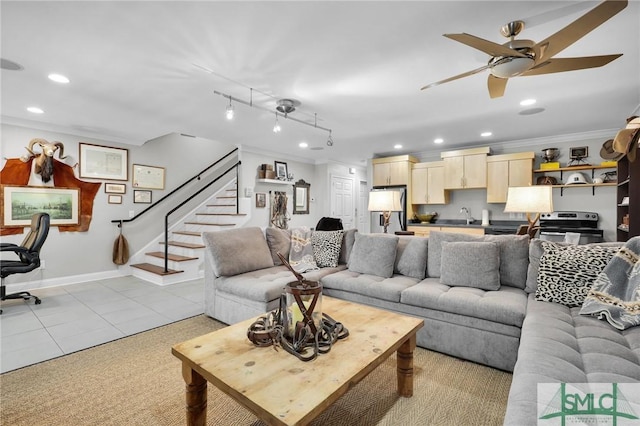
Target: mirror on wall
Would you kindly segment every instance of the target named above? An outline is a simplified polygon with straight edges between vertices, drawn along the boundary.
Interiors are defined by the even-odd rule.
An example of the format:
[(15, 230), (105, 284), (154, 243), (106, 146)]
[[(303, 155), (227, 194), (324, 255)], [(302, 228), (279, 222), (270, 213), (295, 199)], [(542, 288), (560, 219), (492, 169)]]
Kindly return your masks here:
[(303, 179), (301, 179), (294, 184), (293, 199), (293, 214), (309, 214), (309, 200), (310, 184), (305, 182)]

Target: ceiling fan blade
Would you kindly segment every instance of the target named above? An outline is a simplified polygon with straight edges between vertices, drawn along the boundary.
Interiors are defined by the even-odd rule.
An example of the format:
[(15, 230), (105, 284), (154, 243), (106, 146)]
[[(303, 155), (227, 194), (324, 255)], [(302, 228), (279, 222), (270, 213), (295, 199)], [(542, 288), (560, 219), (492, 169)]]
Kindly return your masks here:
[(605, 65), (623, 55), (621, 54), (615, 54), (611, 55), (607, 55), (586, 57), (568, 58), (552, 58), (521, 74), (521, 76), (528, 76), (546, 74), (569, 71), (600, 67)]
[(484, 52), (492, 56), (508, 56), (525, 57), (526, 55), (507, 47), (466, 33), (460, 34), (444, 34), (444, 36)]
[(616, 0), (606, 0), (584, 15), (554, 34), (535, 45), (540, 49), (541, 55), (538, 61), (543, 62), (560, 52), (593, 30), (625, 8), (629, 4), (627, 0), (620, 1)]
[(504, 78), (497, 77), (493, 75), (489, 75), (488, 80), (488, 86), (490, 97), (492, 98), (503, 97), (508, 79)]
[(489, 68), (489, 67), (490, 66), (486, 65), (479, 68), (460, 74), (440, 81), (433, 83), (427, 85), (422, 87), (421, 90), (423, 90), (445, 83), (462, 78), (481, 72)]

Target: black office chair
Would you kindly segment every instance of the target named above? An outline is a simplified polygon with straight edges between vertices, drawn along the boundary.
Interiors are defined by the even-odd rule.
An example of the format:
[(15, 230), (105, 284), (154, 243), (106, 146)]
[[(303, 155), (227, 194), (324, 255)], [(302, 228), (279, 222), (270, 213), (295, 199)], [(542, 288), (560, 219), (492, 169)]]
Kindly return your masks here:
[(326, 231), (343, 230), (343, 226), (341, 218), (322, 217), (316, 225), (315, 230)]
[(27, 273), (39, 267), (40, 265), (40, 250), (48, 235), (50, 224), (50, 216), (46, 213), (36, 213), (32, 217), (30, 230), (21, 245), (9, 243), (4, 243), (0, 244), (0, 252), (13, 252), (18, 256), (19, 260), (8, 260), (0, 259), (0, 300), (14, 299), (18, 299), (22, 298), (26, 301), (33, 297), (35, 304), (40, 304), (42, 300), (26, 291), (9, 294), (7, 296), (4, 280), (9, 275), (21, 273)]

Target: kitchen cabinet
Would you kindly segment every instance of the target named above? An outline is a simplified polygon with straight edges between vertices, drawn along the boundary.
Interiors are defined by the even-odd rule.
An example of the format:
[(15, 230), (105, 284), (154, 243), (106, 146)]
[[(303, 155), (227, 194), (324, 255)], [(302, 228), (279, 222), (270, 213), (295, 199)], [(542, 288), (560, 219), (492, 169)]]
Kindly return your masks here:
[(458, 189), (481, 188), (486, 188), (487, 184), (487, 156), (490, 152), (490, 147), (483, 147), (461, 150), (444, 152), (440, 153), (444, 163), (444, 189)]
[(471, 235), (484, 235), (484, 228), (468, 227), (451, 227), (429, 226), (408, 226), (406, 230), (414, 232), (414, 236), (425, 237), (429, 237), (430, 232), (435, 231), (455, 233), (459, 233)]
[(535, 152), (525, 152), (490, 156), (487, 157), (487, 203), (506, 203), (507, 199), (508, 187), (531, 186), (533, 183), (533, 167), (535, 156)]
[(411, 168), (412, 164), (417, 162), (417, 158), (407, 155), (399, 156), (380, 158), (376, 158), (372, 160), (373, 176), (373, 186), (385, 186), (406, 185), (410, 185)]
[(412, 174), (412, 193), (411, 204), (449, 204), (449, 191), (444, 189), (444, 161), (435, 162), (417, 163), (413, 165)]
[(626, 156), (618, 161), (617, 168), (617, 197), (617, 240), (623, 242), (635, 236), (640, 235), (640, 168), (638, 164), (630, 163)]

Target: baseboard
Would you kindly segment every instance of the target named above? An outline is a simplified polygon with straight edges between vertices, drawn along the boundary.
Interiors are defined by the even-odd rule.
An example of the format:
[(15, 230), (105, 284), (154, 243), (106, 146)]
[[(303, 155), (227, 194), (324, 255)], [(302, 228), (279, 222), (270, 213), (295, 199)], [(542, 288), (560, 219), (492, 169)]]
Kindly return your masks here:
[(34, 280), (23, 282), (10, 284), (6, 284), (6, 294), (22, 291), (28, 291), (42, 288), (55, 287), (65, 285), (94, 281), (125, 276), (131, 274), (124, 273), (120, 270), (110, 270), (101, 272), (71, 276), (59, 277), (47, 279)]

